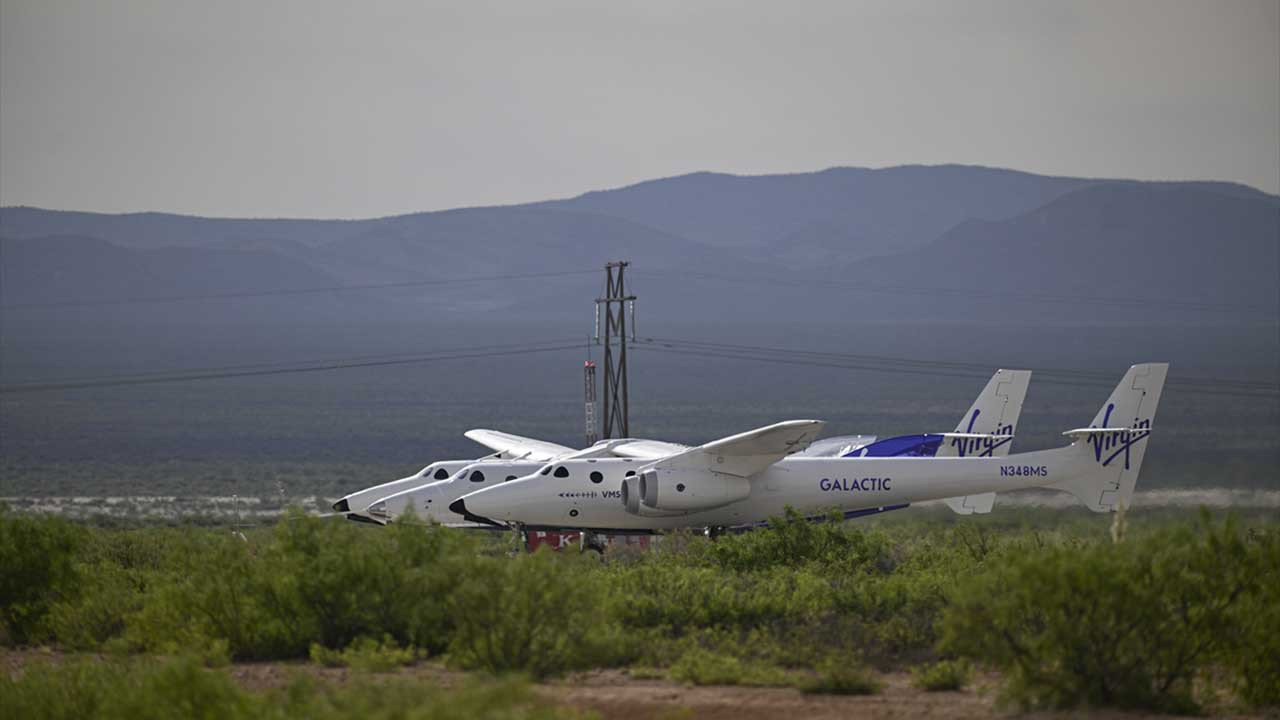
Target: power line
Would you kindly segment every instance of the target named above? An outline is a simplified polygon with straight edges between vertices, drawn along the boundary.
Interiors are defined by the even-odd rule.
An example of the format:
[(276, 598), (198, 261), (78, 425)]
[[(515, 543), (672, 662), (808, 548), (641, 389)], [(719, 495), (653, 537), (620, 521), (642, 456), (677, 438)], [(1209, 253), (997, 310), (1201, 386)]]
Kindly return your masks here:
[(362, 355), (306, 360), (293, 360), (226, 365), (211, 367), (186, 368), (100, 375), (60, 377), (40, 380), (18, 381), (10, 385), (78, 383), (143, 378), (159, 378), (168, 376), (228, 372), (247, 370), (279, 368), (297, 368), (315, 365), (359, 363), (364, 361), (404, 359), (413, 360), (440, 353), (475, 352), (515, 348), (528, 349), (543, 345), (558, 345), (580, 341), (574, 338), (557, 338), (543, 341), (535, 341), (405, 352)]
[(368, 290), (463, 284), (477, 282), (530, 279), (590, 274), (595, 274), (596, 270), (569, 270), (562, 271), (448, 278), (436, 278), (424, 280), (373, 284), (344, 285), (286, 290), (272, 290), (144, 297), (107, 299), (58, 301), (42, 303), (17, 303), (0, 305), (0, 310), (31, 309), (40, 309), (158, 303), (188, 301), (285, 296)]
[[(936, 369), (921, 365), (929, 361), (915, 361), (916, 366), (904, 366), (896, 364), (820, 358), (786, 357), (776, 353), (772, 354), (682, 346), (676, 342), (659, 344), (643, 343), (635, 345), (635, 349), (679, 355), (745, 360), (758, 362), (896, 374), (970, 378), (977, 379), (989, 377), (991, 367), (974, 365), (973, 369), (958, 367), (947, 367), (941, 362)], [(1231, 387), (1220, 389), (1207, 385), (1184, 385), (1171, 378), (1169, 385), (1185, 392), (1255, 399), (1278, 394), (1275, 386), (1261, 386), (1253, 390)], [(1067, 386), (1108, 388), (1113, 387), (1114, 377), (1109, 380), (1065, 377), (1041, 377), (1036, 382)]]
[(575, 344), (543, 347), (529, 347), (503, 351), (454, 353), (409, 358), (355, 362), (334, 362), (316, 365), (249, 370), (210, 369), (182, 374), (157, 374), (125, 376), (84, 381), (36, 383), (0, 386), (0, 394), (12, 394), (34, 392), (130, 386), (172, 382), (183, 382), (305, 373), (345, 369), (415, 364), (435, 361), (521, 355), (581, 349), (580, 342)]
[[(732, 352), (739, 351), (823, 358), (899, 366), (964, 370), (986, 373), (990, 371), (992, 366), (988, 364), (933, 360), (784, 348), (668, 338), (643, 338), (646, 342)], [(1173, 386), (1202, 386), (1210, 389), (1227, 388), (1247, 391), (1280, 392), (1280, 385), (1264, 382), (1200, 376), (1172, 377), (1166, 383)], [(1057, 375), (1066, 378), (1109, 383), (1114, 380), (1114, 376), (1106, 372), (1053, 368), (1032, 368), (1039, 375)]]
[(843, 289), (858, 293), (918, 295), (932, 297), (965, 297), (975, 299), (1009, 299), (1041, 303), (1110, 306), (1147, 307), (1165, 307), (1173, 309), (1230, 313), (1247, 312), (1270, 315), (1275, 313), (1276, 308), (1272, 306), (1218, 303), (1203, 303), (1188, 301), (1127, 297), (1098, 297), (1036, 293), (1024, 293), (955, 288), (940, 288), (843, 282), (817, 279), (791, 280), (773, 277), (733, 276), (695, 271), (662, 270), (636, 271), (639, 275), (652, 277), (661, 275), (735, 283), (745, 283), (809, 289), (824, 287)]

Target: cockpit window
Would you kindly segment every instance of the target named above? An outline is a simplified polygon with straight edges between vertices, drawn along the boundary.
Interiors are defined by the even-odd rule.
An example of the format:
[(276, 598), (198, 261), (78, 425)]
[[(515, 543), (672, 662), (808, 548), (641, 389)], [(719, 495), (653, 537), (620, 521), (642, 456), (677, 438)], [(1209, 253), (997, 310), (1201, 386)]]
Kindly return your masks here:
[(554, 476), (558, 478), (565, 478), (569, 477), (569, 471), (565, 466), (561, 466), (556, 468), (554, 472)]
[(546, 466), (540, 471), (539, 475), (543, 475), (544, 476), (548, 474), (551, 470), (551, 466)]
[(505, 478), (504, 482), (508, 482), (512, 480), (516, 479), (517, 475), (509, 475)]
[(432, 476), (434, 479), (439, 480), (447, 479), (449, 476), (449, 472), (444, 468), (438, 468)]
[(470, 482), (485, 482), (485, 475), (480, 471), (478, 470), (471, 473), (470, 478)]

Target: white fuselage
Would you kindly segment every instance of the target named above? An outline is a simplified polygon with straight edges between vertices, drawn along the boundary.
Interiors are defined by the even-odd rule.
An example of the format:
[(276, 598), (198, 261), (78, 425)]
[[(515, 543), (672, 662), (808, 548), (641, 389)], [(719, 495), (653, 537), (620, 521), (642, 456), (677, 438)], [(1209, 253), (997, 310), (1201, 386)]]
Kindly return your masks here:
[[(818, 515), (834, 509), (849, 512), (973, 494), (1046, 486), (1100, 470), (1091, 451), (1075, 446), (1003, 457), (933, 458), (818, 458), (789, 456), (744, 481), (751, 484), (747, 498), (715, 508), (691, 511), (664, 511), (643, 507), (640, 516), (626, 511), (619, 490), (627, 471), (637, 471), (645, 464), (612, 459), (578, 460), (554, 464), (567, 469), (568, 477), (536, 474), (462, 496), (467, 512), (496, 521), (526, 525), (606, 530), (661, 530), (685, 527), (736, 526), (761, 522), (791, 507), (806, 515)], [(589, 479), (592, 472), (601, 474), (599, 483)]]
[(474, 525), (447, 509), (450, 503), (471, 492), (515, 479), (533, 473), (546, 464), (542, 462), (488, 460), (483, 462), (468, 464), (446, 479), (411, 487), (381, 498), (369, 506), (370, 515), (384, 521), (397, 520), (411, 511), (417, 520), (446, 525)]

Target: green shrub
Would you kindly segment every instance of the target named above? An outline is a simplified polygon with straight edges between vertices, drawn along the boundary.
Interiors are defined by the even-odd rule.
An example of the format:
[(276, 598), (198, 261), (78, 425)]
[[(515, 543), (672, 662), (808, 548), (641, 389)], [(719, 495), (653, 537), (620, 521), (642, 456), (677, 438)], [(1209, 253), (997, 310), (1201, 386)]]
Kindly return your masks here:
[(796, 683), (796, 677), (781, 668), (738, 658), (733, 655), (718, 653), (699, 648), (693, 648), (688, 651), (670, 668), (669, 675), (673, 680), (698, 685), (784, 686)]
[(1186, 527), (1152, 534), (1142, 539), (1043, 549), (1005, 557), (1002, 563), (962, 586), (946, 616), (943, 649), (988, 663), (1002, 670), (1006, 681), (1005, 697), (1025, 707), (1109, 706), (1175, 712), (1197, 711), (1193, 690), (1196, 678), (1236, 642), (1231, 613), (1252, 586), (1246, 546), (1232, 523), (1218, 528), (1205, 522), (1198, 532)]
[(49, 610), (56, 602), (76, 595), (75, 555), (86, 537), (83, 530), (62, 519), (50, 517), (25, 517), (13, 515), (6, 510), (0, 512), (0, 594), (0, 641), (19, 645), (43, 639), (47, 634), (46, 621)]
[(601, 603), (596, 574), (591, 572), (590, 561), (545, 550), (536, 553), (494, 558), (477, 558), (469, 576), (461, 580), (449, 603), (455, 625), (449, 660), (461, 667), (499, 673), (517, 671), (539, 677), (615, 662), (610, 646), (619, 638)]
[(415, 662), (419, 657), (412, 648), (399, 648), (392, 639), (384, 636), (381, 642), (367, 637), (358, 639), (342, 651), (330, 650), (318, 644), (312, 644), (309, 654), (312, 662), (329, 667), (348, 667), (369, 672), (387, 672)]
[(969, 664), (962, 660), (943, 660), (935, 663), (918, 666), (912, 670), (913, 684), (920, 689), (931, 692), (944, 691), (957, 691), (963, 689), (969, 682), (971, 671)]
[(68, 720), (84, 718), (100, 718), (106, 720), (185, 718), (249, 718), (257, 716), (252, 699), (240, 691), (224, 673), (203, 670), (195, 660), (183, 659), (160, 664), (95, 661), (69, 661), (60, 665), (34, 664), (26, 667), (17, 679), (0, 674), (0, 716), (30, 720)]
[(894, 563), (887, 540), (882, 534), (844, 523), (838, 513), (822, 522), (812, 522), (789, 506), (783, 516), (770, 518), (767, 530), (726, 537), (705, 547), (707, 559), (719, 567), (740, 572), (757, 571), (775, 567), (793, 567), (813, 563), (846, 573), (884, 573), (892, 570)]
[(820, 663), (816, 669), (817, 675), (804, 681), (799, 687), (804, 693), (818, 694), (869, 695), (879, 693), (883, 686), (871, 671), (862, 666), (832, 656)]
[(240, 689), (224, 671), (202, 669), (195, 660), (179, 659), (165, 662), (73, 661), (58, 665), (30, 664), (16, 677), (0, 673), (0, 717), (28, 720), (143, 720), (175, 718), (309, 720), (469, 720), (480, 717), (499, 717), (508, 720), (551, 720), (584, 717), (582, 713), (550, 705), (538, 699), (527, 685), (517, 680), (468, 683), (446, 690), (425, 683), (391, 678), (379, 683), (328, 684), (300, 675), (281, 690), (259, 693)]
[(1250, 590), (1232, 610), (1233, 643), (1222, 648), (1221, 663), (1235, 673), (1240, 697), (1255, 707), (1280, 707), (1280, 532), (1272, 528), (1268, 531), (1256, 531), (1247, 546), (1246, 572), (1252, 583)]
[(611, 603), (617, 616), (626, 626), (634, 628), (661, 628), (677, 634), (693, 628), (755, 627), (776, 622), (800, 621), (817, 617), (832, 607), (834, 602), (831, 583), (817, 574), (805, 570), (775, 568), (754, 572), (727, 572), (710, 567), (690, 567), (682, 564), (653, 562), (611, 569), (610, 586), (613, 592)]

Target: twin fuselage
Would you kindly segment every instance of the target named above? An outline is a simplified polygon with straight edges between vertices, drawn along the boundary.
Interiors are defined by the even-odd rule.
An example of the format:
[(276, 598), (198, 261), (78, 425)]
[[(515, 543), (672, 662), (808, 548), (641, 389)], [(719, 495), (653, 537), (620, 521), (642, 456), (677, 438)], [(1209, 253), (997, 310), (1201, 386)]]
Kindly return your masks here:
[(807, 515), (819, 515), (834, 509), (844, 512), (882, 508), (965, 495), (1044, 486), (1092, 471), (1092, 455), (1077, 451), (1077, 445), (1005, 457), (927, 458), (832, 458), (786, 457), (755, 476), (739, 479), (751, 486), (747, 498), (715, 508), (693, 511), (665, 511), (643, 507), (639, 514), (628, 512), (622, 500), (621, 484), (646, 463), (625, 459), (590, 459), (548, 463), (541, 472), (466, 494), (455, 507), (475, 517), (533, 527), (636, 531), (685, 527), (729, 527), (752, 524), (782, 513), (787, 506)]

